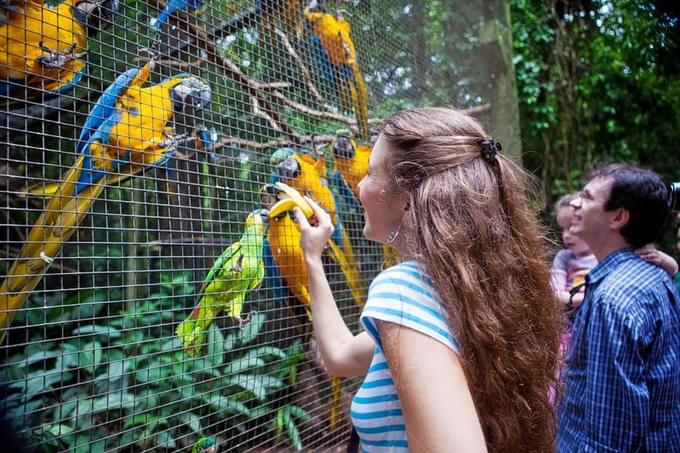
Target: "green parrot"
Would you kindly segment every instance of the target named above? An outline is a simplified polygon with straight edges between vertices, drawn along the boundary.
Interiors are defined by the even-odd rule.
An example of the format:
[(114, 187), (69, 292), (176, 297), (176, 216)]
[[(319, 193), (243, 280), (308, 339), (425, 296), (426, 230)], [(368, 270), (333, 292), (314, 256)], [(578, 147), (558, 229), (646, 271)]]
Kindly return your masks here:
[(214, 438), (208, 437), (201, 437), (192, 447), (191, 453), (217, 453), (219, 449), (217, 443)]
[(244, 231), (239, 241), (228, 247), (218, 258), (209, 272), (201, 289), (199, 302), (185, 321), (178, 326), (176, 333), (180, 338), (185, 352), (192, 356), (198, 354), (205, 341), (211, 323), (223, 309), (227, 315), (237, 320), (240, 327), (244, 323), (240, 316), (245, 298), (249, 291), (259, 286), (263, 279), (265, 271), (263, 255), (263, 245), (268, 223), (268, 212), (264, 209), (258, 209), (248, 215)]

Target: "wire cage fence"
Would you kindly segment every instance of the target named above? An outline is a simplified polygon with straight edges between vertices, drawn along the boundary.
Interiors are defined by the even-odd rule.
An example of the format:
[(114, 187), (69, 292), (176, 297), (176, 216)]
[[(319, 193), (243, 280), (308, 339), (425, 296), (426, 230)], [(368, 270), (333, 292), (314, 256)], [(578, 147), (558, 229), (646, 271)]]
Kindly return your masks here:
[(213, 446), (225, 451), (342, 450), (350, 434), (348, 404), (359, 381), (329, 377), (314, 344), (298, 232), (287, 210), (272, 217), (268, 210), (287, 197), (280, 181), (316, 199), (332, 216), (337, 229), (323, 261), (338, 305), (352, 331), (360, 331), (358, 320), (371, 278), (394, 256), (362, 237), (363, 218), (357, 191), (381, 119), (397, 109), (414, 105), (456, 105), (491, 123), (502, 117), (510, 129), (496, 132), (518, 143), (507, 15), (503, 1), (453, 5), (446, 2), (353, 1), (99, 0), (0, 0), (0, 125), (3, 277), (0, 302), (2, 412), (28, 446), (43, 451), (208, 451)]

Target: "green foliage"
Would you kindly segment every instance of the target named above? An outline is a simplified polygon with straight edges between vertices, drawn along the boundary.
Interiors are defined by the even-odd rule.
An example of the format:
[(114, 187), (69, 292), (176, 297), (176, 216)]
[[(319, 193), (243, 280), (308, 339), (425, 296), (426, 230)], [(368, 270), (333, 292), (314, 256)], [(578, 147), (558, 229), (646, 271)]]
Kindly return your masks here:
[(582, 187), (583, 176), (600, 163), (623, 161), (652, 167), (671, 180), (680, 178), (680, 158), (678, 153), (669, 152), (668, 143), (676, 143), (680, 138), (680, 107), (677, 101), (680, 90), (679, 68), (677, 64), (678, 24), (679, 10), (664, 2), (633, 0), (549, 3), (530, 0), (511, 0), (516, 71), (520, 104), (520, 114), (526, 166), (540, 174), (547, 194), (553, 198)]
[[(234, 328), (224, 330), (214, 323), (202, 355), (192, 358), (183, 353), (179, 339), (175, 337), (172, 306), (195, 293), (186, 273), (173, 276), (165, 276), (158, 292), (125, 308), (115, 317), (74, 328), (78, 322), (63, 318), (66, 335), (63, 342), (52, 340), (41, 333), (32, 334), (29, 345), (21, 352), (11, 357), (3, 371), (3, 382), (9, 382), (10, 396), (6, 404), (9, 418), (23, 421), (22, 434), (49, 450), (98, 451), (128, 447), (136, 449), (175, 449), (187, 446), (202, 435), (223, 433), (225, 424), (236, 426), (264, 418), (271, 420), (270, 426), (276, 431), (277, 412), (283, 411), (287, 436), (297, 450), (303, 447), (294, 419), (308, 420), (309, 416), (300, 408), (275, 395), (293, 391), (296, 385), (296, 367), (302, 359), (302, 346), (299, 340), (286, 349), (271, 346), (249, 346), (262, 337), (266, 316), (253, 312), (250, 322), (241, 330)], [(94, 296), (89, 293), (79, 295), (78, 300), (89, 300)]]

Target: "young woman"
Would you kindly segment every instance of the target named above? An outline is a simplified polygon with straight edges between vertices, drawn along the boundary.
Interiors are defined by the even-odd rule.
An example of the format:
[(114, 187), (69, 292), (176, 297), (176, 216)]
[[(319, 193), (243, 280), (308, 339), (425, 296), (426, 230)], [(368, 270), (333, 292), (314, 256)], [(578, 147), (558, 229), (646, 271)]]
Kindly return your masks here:
[(317, 222), (312, 227), (298, 208), (295, 213), (301, 228), (301, 242), (309, 272), (314, 328), (321, 353), (331, 375), (366, 377), (352, 403), (351, 415), (364, 451), (484, 452), (544, 452), (554, 450), (555, 422), (548, 394), (554, 382), (559, 361), (560, 313), (550, 286), (550, 274), (543, 233), (527, 201), (528, 175), (500, 153), (500, 145), (489, 138), (475, 120), (451, 109), (429, 108), (401, 112), (386, 120), (371, 155), (368, 174), (360, 184), (360, 199), (365, 211), (364, 235), (369, 239), (398, 249), (405, 261), (379, 274), (371, 285), (361, 321), (365, 331), (355, 337), (346, 326), (336, 306), (322, 266), (321, 254), (333, 229), (329, 216), (312, 201)]

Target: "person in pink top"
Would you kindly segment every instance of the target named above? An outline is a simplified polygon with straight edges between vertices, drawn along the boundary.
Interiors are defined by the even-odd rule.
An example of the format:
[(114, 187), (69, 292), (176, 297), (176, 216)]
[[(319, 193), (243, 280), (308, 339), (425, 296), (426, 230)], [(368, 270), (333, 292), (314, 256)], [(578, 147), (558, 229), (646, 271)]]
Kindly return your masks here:
[[(583, 300), (586, 274), (597, 264), (597, 260), (586, 243), (569, 231), (573, 214), (573, 208), (570, 204), (579, 194), (574, 193), (562, 196), (555, 204), (554, 210), (557, 222), (561, 230), (562, 240), (565, 247), (557, 253), (553, 261), (551, 272), (551, 281), (556, 297), (563, 304), (571, 319), (574, 311), (581, 305)], [(678, 264), (673, 257), (657, 249), (654, 244), (649, 244), (635, 251), (637, 254), (645, 260), (661, 267), (672, 277), (678, 272)]]

